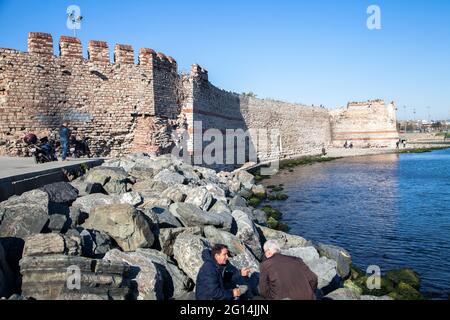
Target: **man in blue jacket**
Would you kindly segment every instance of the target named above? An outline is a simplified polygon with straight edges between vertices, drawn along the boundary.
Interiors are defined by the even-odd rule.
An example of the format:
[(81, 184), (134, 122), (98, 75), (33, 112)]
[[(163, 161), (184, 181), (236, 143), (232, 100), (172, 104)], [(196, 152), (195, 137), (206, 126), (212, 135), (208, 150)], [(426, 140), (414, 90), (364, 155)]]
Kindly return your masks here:
[(230, 265), (228, 261), (229, 253), (227, 246), (220, 244), (216, 244), (211, 251), (206, 250), (202, 253), (204, 262), (198, 274), (196, 284), (196, 300), (232, 300), (241, 296), (241, 292), (239, 288), (236, 288), (236, 285), (245, 283), (244, 278), (247, 278), (250, 272), (250, 268), (244, 268), (240, 271)]

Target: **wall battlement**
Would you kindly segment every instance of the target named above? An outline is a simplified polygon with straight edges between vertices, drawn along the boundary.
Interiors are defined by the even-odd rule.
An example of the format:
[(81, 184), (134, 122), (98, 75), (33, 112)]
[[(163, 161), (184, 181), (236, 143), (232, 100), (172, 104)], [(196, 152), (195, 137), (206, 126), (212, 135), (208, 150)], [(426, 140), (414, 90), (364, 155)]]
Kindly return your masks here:
[[(54, 54), (52, 34), (32, 32), (28, 33), (28, 52), (0, 48), (0, 154), (24, 155), (27, 150), (23, 142), (24, 134), (32, 132), (42, 137), (56, 131), (63, 121), (68, 121), (75, 135), (89, 137), (92, 150), (98, 155), (115, 156), (137, 151), (157, 153), (170, 152), (178, 141), (177, 135), (185, 131), (191, 134), (212, 129), (222, 132), (229, 130), (271, 130), (280, 132), (279, 151), (271, 154), (258, 154), (260, 160), (316, 154), (320, 153), (322, 147), (334, 144), (340, 145), (343, 139), (361, 141), (362, 147), (370, 141), (377, 141), (377, 146), (388, 146), (398, 135), (396, 130), (395, 104), (385, 106), (383, 101), (351, 102), (344, 109), (330, 110), (271, 100), (251, 98), (218, 88), (209, 82), (208, 70), (194, 63), (188, 75), (179, 75), (177, 62), (174, 58), (149, 48), (138, 49), (138, 63), (135, 62), (135, 50), (131, 45), (115, 44), (112, 63), (108, 42), (93, 40), (89, 41), (87, 48), (88, 58), (83, 57), (83, 45), (77, 37), (62, 36), (59, 40), (59, 55)], [(206, 147), (204, 142), (191, 135), (188, 142), (187, 151), (191, 154)], [(260, 138), (252, 138), (250, 143), (257, 146), (261, 143)], [(195, 123), (201, 123), (203, 128), (197, 128)], [(247, 150), (235, 150), (246, 154)]]

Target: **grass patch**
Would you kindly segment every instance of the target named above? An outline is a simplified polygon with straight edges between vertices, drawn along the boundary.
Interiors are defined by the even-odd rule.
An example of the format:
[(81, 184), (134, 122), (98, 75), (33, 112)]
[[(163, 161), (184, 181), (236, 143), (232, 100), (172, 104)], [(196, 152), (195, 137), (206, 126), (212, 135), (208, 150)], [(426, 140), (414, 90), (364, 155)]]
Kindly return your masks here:
[(396, 300), (422, 300), (424, 299), (423, 295), (419, 292), (420, 286), (420, 279), (417, 273), (410, 269), (398, 269), (389, 271), (386, 275), (381, 277), (381, 284), (380, 289), (375, 289), (369, 290), (367, 287), (368, 276), (360, 269), (352, 265), (350, 279), (346, 281), (346, 287), (349, 287), (359, 292), (364, 295), (383, 296), (387, 295)]
[(431, 147), (427, 148), (420, 148), (408, 149), (398, 150), (397, 152), (400, 154), (419, 153), (426, 153), (434, 151), (446, 149), (450, 148), (450, 147)]
[(312, 164), (316, 163), (333, 161), (334, 160), (339, 159), (339, 157), (333, 157), (311, 156), (307, 156), (299, 158), (295, 159), (291, 159), (283, 160), (280, 162), (280, 170), (289, 169), (291, 169), (297, 166), (311, 165)]

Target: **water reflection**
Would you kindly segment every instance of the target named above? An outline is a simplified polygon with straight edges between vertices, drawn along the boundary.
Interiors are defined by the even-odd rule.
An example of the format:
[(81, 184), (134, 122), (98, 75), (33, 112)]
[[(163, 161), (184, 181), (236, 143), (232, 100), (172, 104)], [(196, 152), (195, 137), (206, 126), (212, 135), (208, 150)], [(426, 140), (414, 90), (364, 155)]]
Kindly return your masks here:
[(450, 195), (449, 191), (450, 171), (450, 150), (444, 150), (427, 154), (413, 155), (382, 155), (342, 159), (331, 162), (295, 168), (293, 172), (284, 172), (265, 182), (265, 185), (284, 184), (285, 191), (290, 197), (287, 201), (270, 203), (284, 213), (284, 219), (291, 227), (291, 232), (305, 237), (314, 241), (334, 244), (347, 248), (351, 253), (355, 264), (364, 269), (369, 265), (379, 265), (384, 271), (395, 268), (411, 267), (421, 274), (423, 282), (422, 292), (429, 295), (445, 298), (450, 290), (450, 241), (449, 237), (450, 225)]

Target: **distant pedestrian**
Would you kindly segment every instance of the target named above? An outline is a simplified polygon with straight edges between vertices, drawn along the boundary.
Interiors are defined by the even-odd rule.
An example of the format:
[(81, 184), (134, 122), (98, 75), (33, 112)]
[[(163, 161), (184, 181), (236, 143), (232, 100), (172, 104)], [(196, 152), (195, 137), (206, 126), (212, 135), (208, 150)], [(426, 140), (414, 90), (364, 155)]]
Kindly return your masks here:
[(315, 292), (318, 285), (318, 278), (300, 258), (293, 257), (282, 255), (280, 246), (276, 240), (269, 240), (264, 245), (264, 254), (267, 259), (260, 264), (260, 278), (259, 287), (261, 296), (267, 300), (316, 300)]
[(399, 149), (400, 143), (401, 142), (400, 139), (396, 142), (396, 149)]
[(66, 121), (65, 120), (59, 130), (60, 141), (62, 149), (62, 161), (67, 161), (67, 157), (69, 144), (70, 131), (68, 127), (68, 122)]
[(348, 141), (345, 141), (344, 148), (347, 149), (348, 147)]
[(326, 146), (323, 146), (322, 151), (322, 156), (326, 156), (327, 154), (325, 147)]

